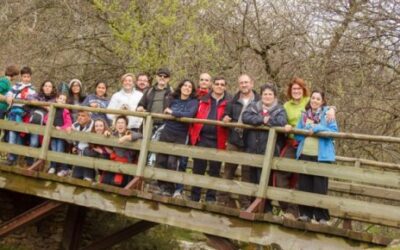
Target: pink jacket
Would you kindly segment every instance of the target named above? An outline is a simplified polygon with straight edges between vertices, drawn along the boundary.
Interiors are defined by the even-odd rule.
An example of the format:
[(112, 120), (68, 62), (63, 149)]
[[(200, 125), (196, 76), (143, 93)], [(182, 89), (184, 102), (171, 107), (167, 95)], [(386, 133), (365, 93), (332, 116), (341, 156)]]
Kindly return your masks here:
[[(69, 110), (64, 108), (63, 111), (63, 119), (64, 123), (62, 127), (60, 128), (63, 130), (65, 130), (71, 127), (72, 125), (72, 121), (71, 117), (70, 112)], [(48, 117), (48, 113), (47, 113), (44, 118), (44, 123), (47, 124)]]

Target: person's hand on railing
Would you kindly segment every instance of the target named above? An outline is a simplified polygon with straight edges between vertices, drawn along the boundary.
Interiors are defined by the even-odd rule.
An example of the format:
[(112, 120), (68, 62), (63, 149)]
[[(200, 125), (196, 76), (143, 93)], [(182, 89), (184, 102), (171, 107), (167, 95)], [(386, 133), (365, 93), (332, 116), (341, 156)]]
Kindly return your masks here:
[(167, 107), (164, 111), (164, 114), (167, 114), (172, 115), (172, 111), (173, 113), (172, 109), (168, 108)]
[(336, 119), (336, 107), (334, 106), (330, 106), (326, 114), (326, 119), (328, 123), (331, 122), (335, 121)]
[(230, 122), (232, 119), (232, 118), (227, 115), (223, 117), (222, 121), (226, 123)]
[(263, 123), (266, 124), (267, 124), (270, 118), (270, 116), (265, 116), (263, 119)]
[(59, 126), (54, 127), (57, 129), (55, 130), (61, 130), (63, 129)]
[(293, 127), (289, 124), (287, 124), (284, 126), (284, 130), (287, 132), (290, 132), (291, 131)]
[(125, 135), (121, 137), (118, 139), (118, 143), (121, 144), (127, 142), (127, 141), (131, 141), (131, 136), (132, 135), (128, 134), (126, 135)]
[(68, 133), (66, 134), (70, 134), (72, 130), (72, 128), (70, 127), (68, 127), (64, 130)]
[(109, 137), (111, 136), (111, 132), (108, 130), (107, 130), (104, 132), (104, 136)]
[(308, 135), (310, 136), (314, 134), (312, 127), (310, 130), (309, 128)]
[(136, 111), (139, 112), (146, 112), (146, 108), (145, 110), (143, 106), (138, 106), (140, 107), (137, 107)]
[(11, 96), (7, 96), (6, 99), (6, 103), (9, 105), (11, 105), (13, 101), (13, 97)]
[(92, 103), (90, 103), (89, 106), (95, 108), (99, 108), (99, 104), (94, 102)]

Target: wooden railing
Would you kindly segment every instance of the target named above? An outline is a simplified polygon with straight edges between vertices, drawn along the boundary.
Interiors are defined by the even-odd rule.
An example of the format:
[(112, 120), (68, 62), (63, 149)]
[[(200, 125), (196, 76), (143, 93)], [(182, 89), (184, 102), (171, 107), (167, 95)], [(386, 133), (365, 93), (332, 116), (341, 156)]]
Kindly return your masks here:
[[(262, 201), (267, 199), (325, 208), (329, 209), (335, 216), (354, 220), (400, 228), (400, 212), (399, 205), (391, 205), (391, 202), (400, 200), (400, 179), (399, 164), (378, 162), (369, 160), (338, 157), (341, 162), (354, 162), (356, 167), (338, 163), (331, 164), (302, 161), (277, 157), (273, 157), (277, 134), (284, 132), (283, 128), (254, 127), (242, 124), (186, 118), (176, 119), (182, 122), (195, 122), (232, 127), (236, 127), (269, 130), (269, 136), (265, 154), (260, 155), (184, 145), (173, 144), (150, 140), (154, 118), (175, 119), (171, 116), (167, 115), (134, 112), (122, 110), (100, 109), (79, 106), (19, 101), (34, 106), (49, 106), (49, 118), (46, 126), (12, 122), (0, 120), (0, 129), (43, 135), (43, 140), (41, 148), (31, 148), (26, 146), (9, 144), (4, 142), (0, 142), (0, 151), (33, 157), (43, 161), (52, 161), (95, 169), (121, 173), (134, 176), (134, 180), (120, 191), (126, 195), (132, 195), (131, 188), (142, 188), (142, 180), (161, 180), (236, 194), (255, 197)], [(143, 139), (138, 141), (121, 144), (114, 138), (108, 138), (92, 133), (73, 132), (69, 133), (56, 130), (52, 127), (56, 108), (64, 108), (114, 114), (132, 115), (144, 118)], [(148, 152), (169, 154), (243, 165), (262, 168), (260, 183), (256, 184), (234, 180), (230, 180), (156, 168), (146, 166)], [(267, 185), (272, 170), (278, 170), (296, 173), (323, 176), (330, 178), (330, 190), (375, 198), (387, 201), (386, 203), (361, 200), (354, 197), (347, 198), (330, 195), (323, 195), (273, 187)], [(140, 150), (139, 158), (137, 164), (130, 163), (126, 164), (101, 159), (49, 151), (50, 138), (59, 138), (74, 141), (84, 141), (90, 143)], [(322, 132), (312, 136), (318, 136), (391, 143), (400, 143), (400, 138), (394, 137), (347, 133), (332, 133)], [(307, 131), (295, 129), (290, 133), (307, 134)], [(379, 169), (363, 168), (364, 165), (381, 167)]]

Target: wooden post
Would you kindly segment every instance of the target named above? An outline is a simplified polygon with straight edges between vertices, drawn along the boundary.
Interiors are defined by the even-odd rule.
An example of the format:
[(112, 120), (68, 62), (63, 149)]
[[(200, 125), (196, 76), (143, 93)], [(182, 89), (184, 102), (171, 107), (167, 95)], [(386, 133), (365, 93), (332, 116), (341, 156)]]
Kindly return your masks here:
[(63, 234), (63, 238), (61, 244), (61, 249), (66, 250), (75, 250), (79, 249), (79, 245), (80, 241), (86, 213), (87, 208), (74, 205), (70, 205), (68, 208), (67, 215), (65, 221), (64, 229)]
[(126, 194), (126, 190), (129, 190), (133, 188), (140, 189), (141, 189), (143, 180), (144, 172), (147, 160), (149, 144), (151, 140), (153, 127), (153, 120), (151, 115), (146, 116), (145, 124), (142, 142), (140, 148), (140, 152), (137, 166), (136, 175), (134, 179), (129, 183), (127, 185), (122, 192)]
[(134, 224), (122, 229), (119, 231), (107, 236), (92, 243), (88, 246), (82, 249), (85, 250), (94, 250), (107, 249), (111, 249), (111, 247), (136, 235), (146, 231), (151, 228), (159, 224), (156, 223), (142, 220), (140, 221), (139, 221)]
[(55, 117), (56, 112), (56, 108), (52, 105), (50, 105), (50, 109), (48, 114), (48, 118), (44, 133), (41, 149), (39, 157), (39, 160), (46, 160), (47, 156), (48, 149), (50, 144), (51, 136), (51, 132), (53, 125)]
[(257, 198), (253, 203), (247, 210), (240, 213), (240, 217), (242, 218), (254, 220), (255, 218), (254, 212), (264, 212), (265, 202), (269, 180), (271, 172), (272, 167), (272, 163), (274, 155), (276, 142), (277, 138), (277, 131), (272, 127), (269, 131), (268, 140), (264, 156), (261, 175), (257, 193)]

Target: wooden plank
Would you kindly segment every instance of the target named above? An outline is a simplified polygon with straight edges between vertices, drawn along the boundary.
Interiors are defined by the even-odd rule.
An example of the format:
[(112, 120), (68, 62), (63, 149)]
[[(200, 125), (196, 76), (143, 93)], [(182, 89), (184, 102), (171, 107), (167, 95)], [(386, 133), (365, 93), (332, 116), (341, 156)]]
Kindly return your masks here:
[(118, 138), (112, 137), (107, 137), (93, 133), (82, 132), (74, 131), (69, 132), (71, 133), (67, 133), (64, 131), (51, 130), (51, 137), (63, 139), (71, 141), (78, 141), (85, 142), (102, 145), (116, 147), (139, 150), (142, 140), (138, 140), (134, 142), (126, 142), (122, 144), (118, 142)]
[(150, 115), (146, 117), (144, 129), (143, 134), (143, 139), (141, 143), (140, 152), (138, 160), (138, 167), (136, 172), (136, 176), (141, 177), (143, 177), (144, 171), (145, 166), (146, 166), (148, 154), (148, 150), (150, 142), (152, 136), (153, 124), (153, 120), (151, 116)]
[(34, 124), (22, 123), (13, 121), (3, 120), (2, 118), (0, 125), (0, 129), (15, 131), (21, 132), (28, 133), (43, 135), (44, 133), (44, 126)]
[(51, 135), (51, 130), (52, 130), (56, 112), (56, 108), (54, 106), (50, 106), (50, 109), (48, 113), (48, 118), (46, 126), (44, 132), (43, 141), (42, 139), (42, 144), (40, 152), (39, 159), (46, 160), (47, 156), (47, 153), (50, 145)]
[(296, 160), (292, 159), (274, 157), (274, 165), (273, 169), (290, 172), (300, 173), (312, 175), (323, 176), (345, 180), (365, 183), (384, 186), (398, 188), (400, 188), (400, 173), (396, 172), (382, 171), (351, 167), (337, 164), (331, 164)]
[(48, 153), (48, 160), (51, 161), (63, 163), (63, 162), (67, 162), (72, 165), (80, 166), (93, 169), (97, 169), (102, 170), (118, 173), (133, 175), (137, 172), (137, 165), (129, 163), (122, 163), (114, 161), (97, 158), (76, 155), (50, 151)]
[(61, 244), (61, 249), (66, 250), (78, 250), (79, 248), (83, 227), (85, 221), (87, 208), (74, 205), (69, 205), (68, 209), (64, 227), (63, 236)]
[(38, 205), (7, 221), (1, 224), (0, 225), (0, 239), (11, 233), (22, 228), (32, 224), (46, 217), (54, 212), (63, 205), (63, 203), (47, 200)]
[(387, 205), (367, 201), (363, 201), (340, 197), (336, 197), (327, 195), (323, 195), (292, 190), (293, 189), (284, 189), (273, 187), (269, 187), (267, 191), (267, 195), (270, 199), (288, 202), (291, 203), (324, 208), (344, 214), (348, 218), (356, 218), (359, 220), (369, 222), (373, 220), (375, 224), (386, 225), (400, 228), (400, 211), (399, 206)]
[(113, 246), (134, 236), (148, 230), (149, 229), (159, 224), (156, 223), (147, 221), (139, 221), (135, 223), (112, 234), (105, 237), (94, 242), (88, 246), (83, 248), (82, 250), (92, 250), (109, 249)]
[(267, 145), (266, 146), (262, 168), (259, 185), (257, 193), (257, 197), (260, 198), (266, 199), (267, 197), (266, 195), (269, 182), (270, 175), (273, 163), (273, 159), (274, 155), (277, 136), (275, 129), (271, 129), (269, 132)]
[[(108, 193), (92, 188), (83, 188), (64, 183), (53, 183), (30, 177), (2, 172), (0, 176), (0, 188), (6, 189), (70, 203), (87, 207), (91, 207), (105, 211), (114, 212), (131, 217), (170, 225), (197, 231), (231, 239), (263, 245), (277, 244), (284, 249), (319, 249), (323, 246), (329, 245), (334, 246), (338, 249), (356, 249), (368, 246), (358, 242), (346, 240), (336, 236), (336, 234), (346, 235), (347, 231), (330, 227), (315, 225), (306, 230), (299, 230), (304, 224), (297, 222), (284, 228), (276, 224), (261, 222), (247, 221), (239, 218), (188, 208), (141, 199), (134, 197), (121, 196), (117, 194)], [(387, 245), (392, 241), (384, 237), (372, 237), (368, 234), (356, 232), (345, 236), (349, 239)], [(327, 236), (314, 232), (319, 230), (329, 233), (334, 231), (335, 235)]]
[(387, 169), (400, 170), (400, 164), (385, 162), (383, 162), (371, 160), (366, 159), (349, 157), (341, 156), (336, 156), (336, 160), (338, 161), (349, 162), (354, 162), (359, 161), (361, 164), (361, 168), (363, 165), (374, 166), (379, 167)]
[(338, 192), (342, 192), (356, 195), (378, 198), (388, 200), (400, 201), (400, 189), (392, 189), (361, 184), (344, 182), (329, 180), (329, 190)]
[(240, 152), (227, 150), (221, 150), (202, 147), (190, 146), (191, 145), (173, 144), (164, 142), (156, 141), (151, 141), (149, 147), (149, 151), (157, 153), (174, 154), (172, 155), (186, 156), (192, 158), (196, 158), (215, 161), (233, 163), (241, 165), (247, 165), (261, 168), (263, 161), (264, 156), (260, 155)]

